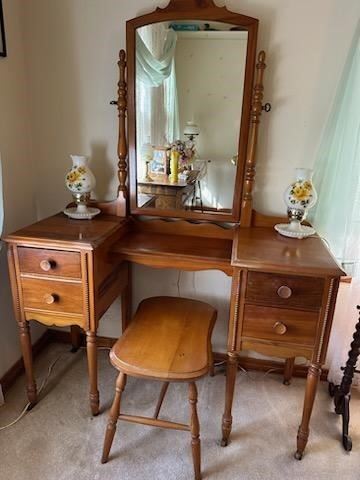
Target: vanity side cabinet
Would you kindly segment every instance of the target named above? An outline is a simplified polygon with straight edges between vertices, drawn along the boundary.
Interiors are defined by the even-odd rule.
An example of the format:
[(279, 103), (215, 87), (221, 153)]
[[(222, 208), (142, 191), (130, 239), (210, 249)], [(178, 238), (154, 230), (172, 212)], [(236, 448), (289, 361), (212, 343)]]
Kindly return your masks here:
[(344, 274), (320, 238), (316, 237), (299, 240), (282, 237), (269, 227), (237, 228), (233, 244), (232, 256), (233, 276), (228, 344), (227, 382), (225, 404), (222, 426), (222, 445), (227, 446), (232, 426), (232, 418), (231, 413), (239, 353), (243, 350), (250, 350), (266, 355), (289, 359), (300, 356), (310, 360), (306, 384), (302, 417), (297, 437), (297, 447), (295, 458), (302, 459), (309, 435), (309, 424), (322, 367), (325, 360), (332, 323), (340, 277)]
[(233, 316), (230, 321), (232, 334), (228, 345), (229, 351), (253, 350), (266, 355), (287, 358), (301, 356), (321, 364), (324, 362), (338, 287), (338, 278), (329, 278), (274, 274), (245, 270), (241, 270), (239, 275), (234, 277), (234, 281), (237, 277), (241, 280), (238, 285), (233, 287), (238, 297), (238, 306), (234, 308)]
[(90, 383), (90, 407), (95, 416), (99, 411), (99, 394), (97, 388), (97, 331), (99, 320), (118, 295), (127, 291), (129, 279), (128, 265), (120, 259), (111, 259), (110, 248), (127, 230), (127, 221), (118, 217), (103, 214), (90, 221), (70, 220), (62, 214), (58, 214), (23, 229), (7, 237), (8, 249), (8, 260), (15, 316), (19, 326), (20, 340), (26, 373), (28, 398), (31, 404), (37, 403), (37, 393), (33, 370), (29, 320), (35, 320), (47, 326), (55, 325), (60, 327), (76, 325), (85, 330)]

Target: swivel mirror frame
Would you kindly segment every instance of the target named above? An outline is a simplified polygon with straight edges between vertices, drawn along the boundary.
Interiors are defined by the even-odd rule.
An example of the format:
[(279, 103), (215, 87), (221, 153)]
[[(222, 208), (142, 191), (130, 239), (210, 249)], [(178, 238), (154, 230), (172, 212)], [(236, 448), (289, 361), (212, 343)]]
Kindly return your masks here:
[[(265, 52), (260, 52), (256, 64), (256, 55), (258, 19), (228, 11), (226, 7), (217, 7), (212, 0), (171, 0), (166, 8), (157, 8), (154, 12), (134, 18), (126, 23), (127, 58), (124, 50), (120, 51), (119, 61), (120, 77), (118, 88), (119, 132), (118, 154), (119, 158), (118, 168), (119, 188), (115, 211), (119, 215), (136, 215), (165, 217), (222, 222), (240, 223), (244, 226), (251, 226), (252, 214), (252, 192), (255, 174), (255, 161), (258, 130), (262, 110), (263, 90), (262, 82), (265, 66)], [(136, 109), (135, 100), (136, 96), (135, 65), (135, 36), (137, 28), (156, 23), (177, 20), (194, 20), (222, 22), (242, 27), (248, 34), (247, 50), (240, 129), (237, 167), (232, 209), (231, 213), (201, 212), (190, 210), (147, 208), (137, 206)], [(130, 179), (128, 191), (127, 184), (128, 171)], [(255, 69), (256, 73), (255, 86), (254, 81)], [(128, 136), (128, 148), (127, 145), (126, 132)]]

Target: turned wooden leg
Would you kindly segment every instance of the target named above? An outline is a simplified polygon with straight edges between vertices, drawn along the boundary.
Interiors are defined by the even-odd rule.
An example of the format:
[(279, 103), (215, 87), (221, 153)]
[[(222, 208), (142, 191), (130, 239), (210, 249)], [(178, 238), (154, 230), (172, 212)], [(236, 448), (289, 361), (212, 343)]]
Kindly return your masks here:
[(159, 415), (161, 407), (162, 407), (163, 401), (169, 386), (169, 382), (163, 382), (159, 397), (156, 407), (155, 411), (154, 416), (153, 418), (157, 419)]
[(99, 414), (99, 394), (97, 386), (97, 342), (96, 333), (91, 331), (86, 332), (87, 348), (88, 369), (89, 373), (90, 389), (90, 406), (93, 417)]
[(200, 435), (200, 429), (198, 416), (197, 411), (197, 388), (195, 383), (191, 382), (189, 385), (189, 401), (191, 409), (191, 418), (190, 425), (192, 441), (191, 440), (192, 451), (194, 470), (194, 476), (195, 480), (201, 480), (201, 458)]
[(29, 325), (29, 321), (21, 321), (18, 322), (20, 334), (20, 339), (21, 349), (24, 363), (26, 378), (26, 388), (28, 399), (30, 403), (29, 409), (33, 407), (37, 402), (37, 390), (35, 381), (34, 377), (33, 368), (32, 349)]
[(232, 426), (232, 413), (231, 415), (235, 385), (238, 363), (238, 357), (236, 353), (230, 352), (228, 356), (226, 374), (226, 383), (225, 404), (225, 408), (222, 420), (222, 437), (221, 446), (226, 447), (228, 444)]
[(213, 356), (212, 347), (211, 343), (209, 343), (209, 353), (208, 353), (210, 361), (209, 362), (209, 373), (211, 377), (214, 377), (215, 375), (214, 360)]
[(124, 390), (126, 382), (126, 375), (121, 372), (118, 376), (116, 383), (115, 395), (112, 406), (110, 411), (109, 416), (108, 422), (106, 430), (101, 463), (107, 463), (109, 455), (113, 440), (116, 430), (117, 421), (120, 413), (120, 409), (121, 395)]
[(122, 328), (122, 333), (125, 331), (131, 320), (132, 291), (131, 284), (131, 265), (128, 261), (128, 278), (126, 287), (122, 290), (121, 295), (121, 306)]
[(302, 420), (298, 430), (297, 441), (297, 450), (295, 454), (295, 459), (301, 460), (308, 440), (309, 432), (309, 424), (313, 407), (316, 394), (317, 386), (318, 385), (321, 373), (321, 368), (319, 364), (312, 363), (309, 368), (308, 371), (305, 395), (303, 410)]
[(73, 325), (70, 327), (71, 331), (70, 333), (71, 337), (71, 341), (72, 347), (71, 352), (74, 353), (78, 351), (81, 345), (81, 330), (79, 326), (77, 325)]
[(290, 385), (292, 379), (294, 366), (295, 361), (295, 357), (293, 357), (285, 360), (284, 376), (283, 380), (283, 384), (288, 386), (289, 385)]

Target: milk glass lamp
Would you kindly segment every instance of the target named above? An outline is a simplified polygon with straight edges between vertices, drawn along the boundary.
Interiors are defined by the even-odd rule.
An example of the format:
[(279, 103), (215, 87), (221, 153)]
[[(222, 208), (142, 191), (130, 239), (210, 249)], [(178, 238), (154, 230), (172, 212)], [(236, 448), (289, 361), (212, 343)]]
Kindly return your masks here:
[(287, 207), (287, 212), (290, 223), (286, 224), (278, 224), (273, 228), (283, 235), (289, 237), (301, 239), (309, 236), (315, 234), (315, 230), (312, 227), (300, 224), (305, 220), (309, 209), (313, 207), (317, 200), (317, 194), (312, 182), (312, 170), (307, 168), (296, 168), (295, 181), (288, 186), (284, 193), (284, 201)]
[(87, 157), (79, 155), (70, 155), (73, 163), (71, 169), (66, 173), (65, 182), (66, 186), (72, 194), (77, 206), (64, 209), (64, 213), (71, 218), (81, 220), (90, 219), (100, 213), (100, 209), (91, 207), (88, 206), (91, 191), (95, 188), (96, 182), (95, 177), (89, 167)]
[(184, 136), (188, 137), (189, 140), (193, 142), (196, 137), (200, 134), (200, 129), (198, 125), (192, 121), (188, 121), (185, 126), (184, 131)]

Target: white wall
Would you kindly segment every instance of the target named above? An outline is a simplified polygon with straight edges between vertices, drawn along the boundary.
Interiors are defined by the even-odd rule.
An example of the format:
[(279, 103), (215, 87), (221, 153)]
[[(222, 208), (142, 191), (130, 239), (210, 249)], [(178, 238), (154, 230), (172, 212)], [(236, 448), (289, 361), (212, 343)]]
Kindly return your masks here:
[[(36, 186), (40, 217), (54, 213), (63, 208), (69, 198), (62, 179), (70, 163), (69, 153), (91, 154), (93, 168), (98, 179), (97, 196), (109, 199), (114, 197), (117, 184), (116, 174), (117, 115), (114, 107), (109, 107), (109, 101), (116, 97), (116, 84), (118, 77), (116, 61), (119, 48), (125, 48), (125, 20), (153, 10), (157, 5), (164, 6), (168, 1), (138, 0), (34, 0), (22, 3), (26, 18), (27, 69), (31, 95), (31, 119), (35, 141), (33, 160), (38, 163), (40, 170)], [(323, 127), (326, 120), (360, 11), (359, 0), (301, 0), (229, 0), (226, 4), (229, 9), (259, 18), (260, 24), (258, 48), (267, 50), (268, 66), (265, 76), (265, 101), (271, 101), (273, 108), (271, 114), (264, 114), (261, 127), (256, 183), (255, 202), (258, 209), (266, 213), (281, 213), (285, 210), (282, 201), (283, 191), (292, 178), (296, 166), (312, 166)], [(221, 305), (221, 324), (225, 325), (230, 283), (221, 272), (212, 272), (207, 275), (202, 273), (195, 274), (196, 295), (192, 286), (193, 276), (185, 273), (181, 282), (182, 291), (202, 297), (211, 296), (215, 291)], [(154, 271), (143, 267), (136, 267), (134, 274), (136, 300), (148, 294), (176, 290), (176, 272)], [(119, 314), (115, 307), (103, 323), (102, 331), (116, 336), (119, 331)]]
[(230, 161), (233, 156), (237, 154), (239, 141), (239, 126), (240, 122), (246, 59), (247, 37), (247, 32), (211, 32), (180, 32), (177, 39), (175, 60), (176, 82), (179, 104), (180, 128), (182, 133), (187, 121), (195, 121), (200, 127), (200, 135), (196, 139), (196, 146), (199, 158), (210, 161), (207, 165), (207, 173), (201, 182), (202, 198), (204, 205), (217, 208), (232, 208), (235, 179), (235, 168)]
[[(97, 194), (103, 198), (113, 198), (116, 188), (116, 163), (117, 121), (115, 108), (109, 106), (109, 100), (116, 97), (116, 84), (118, 77), (116, 60), (119, 48), (125, 47), (125, 20), (150, 11), (158, 5), (165, 6), (167, 0), (104, 0), (33, 0), (23, 3), (26, 12), (27, 56), (33, 103), (32, 120), (34, 124), (36, 144), (35, 156), (41, 166), (42, 175), (39, 179), (39, 211), (41, 216), (50, 214), (62, 208), (69, 198), (63, 184), (63, 175), (70, 163), (69, 154), (79, 152), (91, 155), (94, 169), (98, 179)], [(263, 116), (258, 154), (255, 203), (258, 209), (266, 213), (283, 213), (282, 192), (293, 177), (293, 169), (298, 166), (312, 166), (322, 130), (328, 114), (340, 74), (360, 12), (360, 3), (356, 0), (316, 0), (230, 0), (225, 3), (229, 9), (259, 18), (260, 23), (258, 48), (267, 50), (268, 66), (265, 75), (265, 100), (272, 103), (273, 111)]]
[[(2, 162), (5, 218), (4, 233), (13, 231), (36, 220), (35, 195), (35, 175), (33, 167), (33, 155), (30, 129), (29, 100), (29, 92), (27, 86), (22, 21), (21, 0), (5, 0), (3, 4), (8, 52), (8, 57), (0, 58), (0, 153)], [(13, 313), (7, 267), (6, 248), (2, 248), (0, 255), (0, 319), (1, 323), (0, 344), (0, 377), (19, 359), (20, 355), (17, 327)], [(32, 338), (37, 339), (42, 329), (37, 329)]]

